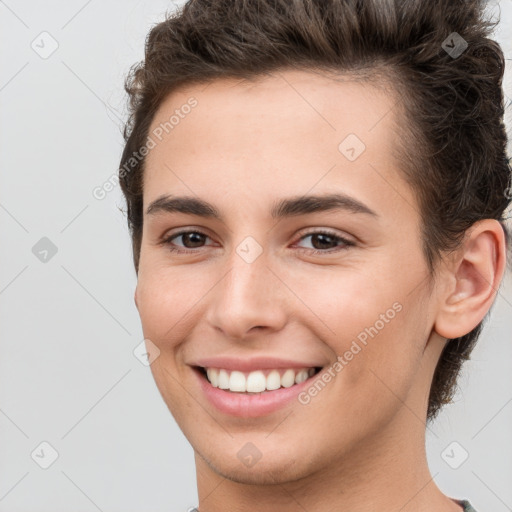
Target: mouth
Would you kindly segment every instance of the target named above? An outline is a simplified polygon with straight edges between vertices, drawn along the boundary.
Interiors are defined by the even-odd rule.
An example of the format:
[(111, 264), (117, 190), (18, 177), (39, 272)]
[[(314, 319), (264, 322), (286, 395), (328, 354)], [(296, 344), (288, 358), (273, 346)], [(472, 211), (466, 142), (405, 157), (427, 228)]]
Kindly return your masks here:
[(189, 363), (202, 396), (215, 413), (224, 414), (223, 418), (236, 417), (245, 419), (254, 418), (263, 418), (287, 408), (305, 407), (300, 398), (307, 389), (313, 386), (317, 387), (316, 381), (320, 378), (319, 374), (328, 367), (318, 360), (309, 362), (306, 358), (299, 360), (281, 358), (263, 354), (253, 358), (211, 357)]
[(220, 368), (193, 366), (193, 369), (214, 388), (239, 395), (265, 395), (274, 392), (283, 388), (291, 388), (301, 384), (308, 380), (313, 378), (322, 371), (323, 367), (286, 368), (264, 369), (247, 372)]

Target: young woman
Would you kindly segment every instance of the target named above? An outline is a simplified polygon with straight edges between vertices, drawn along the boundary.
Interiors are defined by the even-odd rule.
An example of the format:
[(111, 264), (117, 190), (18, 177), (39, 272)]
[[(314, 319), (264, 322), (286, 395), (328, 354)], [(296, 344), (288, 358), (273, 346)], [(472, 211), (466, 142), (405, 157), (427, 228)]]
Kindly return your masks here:
[(126, 201), (138, 281), (135, 296), (155, 381), (169, 409), (194, 449), (200, 511), (304, 511), (475, 512), (468, 500), (447, 496), (437, 487), (426, 463), (425, 426), (452, 397), (460, 367), (472, 351), (505, 272), (508, 237), (504, 220), (510, 200), (511, 169), (506, 153), (502, 87), (504, 60), (500, 46), (489, 37), (493, 25), (484, 16), (482, 1), (472, 0), (192, 0), (149, 32), (144, 61), (132, 68), (126, 83), (131, 105), (119, 175)]

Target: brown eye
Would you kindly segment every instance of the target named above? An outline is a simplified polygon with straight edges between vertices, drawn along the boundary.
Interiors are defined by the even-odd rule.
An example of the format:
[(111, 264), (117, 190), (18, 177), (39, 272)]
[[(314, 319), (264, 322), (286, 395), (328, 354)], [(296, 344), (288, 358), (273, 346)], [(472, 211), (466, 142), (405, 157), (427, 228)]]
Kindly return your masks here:
[[(181, 253), (196, 252), (192, 249), (198, 249), (202, 248), (206, 238), (210, 238), (206, 234), (196, 230), (184, 230), (177, 233), (175, 233), (164, 239), (161, 243), (169, 248), (173, 252), (183, 252)], [(181, 239), (181, 244), (176, 243), (173, 241), (179, 239)]]
[(311, 242), (312, 248), (300, 248), (315, 254), (323, 253), (336, 252), (355, 245), (355, 243), (336, 234), (324, 231), (318, 231), (309, 233), (301, 237), (300, 241), (311, 238)]
[(335, 237), (327, 234), (320, 233), (316, 233), (311, 236), (312, 245), (316, 249), (329, 249), (338, 245), (336, 241)]
[(206, 235), (198, 232), (187, 232), (174, 236), (177, 237), (181, 237), (185, 247), (190, 248), (194, 248), (200, 246), (201, 243), (204, 243), (204, 239)]

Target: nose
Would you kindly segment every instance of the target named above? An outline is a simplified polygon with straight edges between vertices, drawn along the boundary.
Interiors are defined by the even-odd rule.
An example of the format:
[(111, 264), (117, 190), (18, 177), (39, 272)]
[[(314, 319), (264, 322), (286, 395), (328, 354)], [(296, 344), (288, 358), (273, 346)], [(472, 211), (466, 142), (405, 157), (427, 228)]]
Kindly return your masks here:
[(256, 332), (261, 334), (264, 329), (270, 333), (281, 330), (286, 322), (286, 302), (290, 300), (286, 287), (283, 283), (269, 266), (264, 254), (260, 255), (255, 261), (248, 263), (236, 253), (232, 254), (223, 277), (212, 290), (206, 318), (210, 326), (223, 333), (226, 337), (238, 340), (244, 339)]

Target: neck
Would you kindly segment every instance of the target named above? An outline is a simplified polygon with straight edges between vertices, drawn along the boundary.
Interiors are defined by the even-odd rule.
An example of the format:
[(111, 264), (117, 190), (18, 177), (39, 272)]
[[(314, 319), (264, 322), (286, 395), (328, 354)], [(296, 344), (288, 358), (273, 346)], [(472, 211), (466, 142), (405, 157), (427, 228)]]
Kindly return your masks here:
[(273, 477), (276, 483), (262, 485), (244, 483), (242, 475), (238, 481), (229, 480), (216, 471), (199, 455), (195, 453), (196, 471), (200, 512), (224, 512), (228, 510), (243, 510), (247, 512), (256, 512), (263, 509), (269, 512), (295, 512), (302, 509), (311, 512), (330, 510), (347, 510), (353, 512), (366, 512), (372, 510), (411, 512), (461, 512), (461, 507), (438, 489), (428, 468), (425, 446), (425, 423), (404, 406), (385, 432), (378, 433), (370, 439), (364, 439), (346, 453), (334, 454), (329, 463), (302, 478), (290, 481), (285, 478)]

